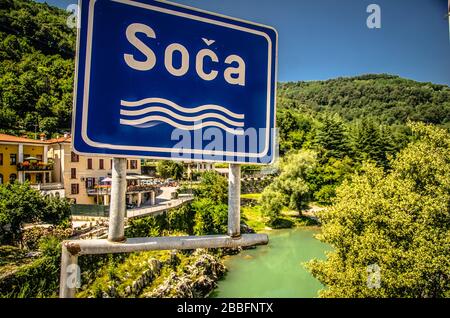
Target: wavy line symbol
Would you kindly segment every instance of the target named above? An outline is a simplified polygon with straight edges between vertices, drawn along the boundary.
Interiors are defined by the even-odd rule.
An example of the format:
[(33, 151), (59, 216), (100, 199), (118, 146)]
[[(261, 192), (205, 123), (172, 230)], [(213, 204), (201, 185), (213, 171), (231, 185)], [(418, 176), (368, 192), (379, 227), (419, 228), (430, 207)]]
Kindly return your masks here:
[(153, 127), (161, 123), (165, 123), (177, 128), (190, 131), (209, 127), (217, 127), (235, 135), (243, 135), (244, 119), (245, 115), (235, 113), (222, 106), (211, 104), (190, 108), (183, 107), (169, 100), (161, 98), (146, 98), (138, 101), (129, 101), (121, 100), (120, 124), (132, 126), (138, 128), (148, 128)]

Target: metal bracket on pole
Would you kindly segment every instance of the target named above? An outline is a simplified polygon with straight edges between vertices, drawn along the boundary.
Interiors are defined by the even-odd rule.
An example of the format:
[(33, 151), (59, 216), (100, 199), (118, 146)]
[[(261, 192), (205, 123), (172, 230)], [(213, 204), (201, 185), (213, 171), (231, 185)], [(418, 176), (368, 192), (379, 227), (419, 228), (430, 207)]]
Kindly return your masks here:
[(238, 238), (241, 236), (240, 229), (240, 208), (241, 176), (240, 164), (231, 164), (229, 165), (228, 196), (228, 235), (234, 238)]

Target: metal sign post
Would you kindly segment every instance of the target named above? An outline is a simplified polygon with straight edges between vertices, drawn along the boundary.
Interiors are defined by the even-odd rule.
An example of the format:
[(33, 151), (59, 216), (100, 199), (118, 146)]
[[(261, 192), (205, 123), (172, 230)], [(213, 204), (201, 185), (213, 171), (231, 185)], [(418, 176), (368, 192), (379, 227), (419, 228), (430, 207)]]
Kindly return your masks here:
[(229, 169), (229, 175), (228, 186), (229, 190), (228, 203), (228, 236), (235, 238), (239, 238), (241, 234), (240, 233), (240, 196), (241, 190), (240, 184), (241, 174), (240, 165), (236, 164), (230, 164)]
[[(80, 270), (77, 264), (79, 256), (91, 254), (122, 253), (155, 250), (237, 247), (268, 244), (267, 234), (240, 234), (240, 163), (268, 164), (274, 160), (276, 149), (274, 134), (276, 97), (277, 47), (278, 39), (276, 30), (270, 27), (167, 2), (151, 0), (79, 0), (80, 10), (77, 49), (72, 138), (73, 151), (82, 155), (113, 156), (111, 199), (108, 239), (64, 241), (62, 245), (60, 297), (73, 297), (80, 284)], [(229, 163), (228, 233), (223, 235), (163, 237), (125, 238), (124, 227), (126, 212), (126, 157)]]
[(121, 242), (125, 240), (124, 231), (124, 220), (126, 213), (126, 193), (127, 189), (126, 170), (127, 158), (113, 158), (112, 173), (111, 198), (110, 208), (108, 240), (112, 242)]

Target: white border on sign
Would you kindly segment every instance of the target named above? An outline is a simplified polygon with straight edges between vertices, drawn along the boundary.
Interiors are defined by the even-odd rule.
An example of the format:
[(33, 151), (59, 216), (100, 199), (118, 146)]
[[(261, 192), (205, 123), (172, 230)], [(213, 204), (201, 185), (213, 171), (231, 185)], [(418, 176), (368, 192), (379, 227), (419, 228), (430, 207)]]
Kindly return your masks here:
[[(219, 156), (232, 156), (248, 158), (260, 158), (266, 156), (269, 150), (270, 142), (270, 128), (266, 128), (266, 141), (264, 151), (258, 154), (252, 153), (190, 149), (150, 147), (120, 145), (116, 145), (97, 142), (90, 139), (87, 133), (87, 120), (89, 101), (90, 78), (93, 28), (94, 13), (96, 0), (91, 0), (89, 4), (88, 19), (88, 24), (85, 66), (83, 103), (82, 124), (82, 138), (85, 143), (92, 147), (118, 150), (145, 151), (151, 152), (178, 153), (193, 154)], [(153, 5), (127, 0), (112, 0), (112, 1), (124, 4), (161, 12), (186, 18), (206, 23), (214, 24), (257, 35), (264, 37), (268, 43), (268, 71), (267, 94), (267, 107), (266, 116), (267, 118), (266, 127), (270, 127), (270, 105), (272, 96), (271, 94), (272, 70), (271, 66), (272, 62), (272, 42), (269, 36), (264, 32), (253, 30), (248, 28), (210, 19), (159, 7)], [(177, 6), (234, 20), (269, 28), (276, 32), (276, 30), (270, 27), (246, 21), (204, 11), (177, 4), (166, 2)], [(274, 100), (274, 113), (276, 110), (276, 100)], [(76, 76), (76, 88), (78, 79)], [(277, 64), (274, 68), (277, 69)], [(77, 46), (79, 49), (79, 42)], [(74, 99), (76, 98), (76, 93)]]

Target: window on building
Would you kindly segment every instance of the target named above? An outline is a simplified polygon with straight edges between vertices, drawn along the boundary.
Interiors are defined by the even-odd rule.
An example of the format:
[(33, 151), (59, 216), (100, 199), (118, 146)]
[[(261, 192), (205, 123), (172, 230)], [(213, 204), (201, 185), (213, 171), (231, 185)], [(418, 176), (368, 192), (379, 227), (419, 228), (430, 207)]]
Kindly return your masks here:
[(71, 162), (79, 162), (79, 156), (72, 151), (71, 154)]
[(42, 155), (38, 155), (35, 157), (39, 160), (37, 161), (42, 161), (43, 160), (43, 156)]
[(110, 160), (110, 170), (112, 170), (113, 165), (113, 161), (111, 158)]
[(72, 195), (76, 195), (79, 194), (79, 184), (71, 184), (71, 193)]
[(0, 165), (3, 165), (3, 155), (4, 154), (0, 153)]
[(36, 183), (38, 183), (38, 184), (43, 182), (43, 175), (41, 173), (37, 173), (39, 174), (36, 174)]
[(77, 177), (76, 168), (71, 168), (71, 179), (76, 179)]
[(130, 169), (137, 169), (138, 165), (137, 160), (131, 160), (130, 163)]
[(17, 177), (17, 175), (13, 173), (14, 174), (10, 174), (9, 178), (9, 182), (12, 183), (14, 183), (16, 181)]
[(103, 170), (104, 168), (104, 159), (99, 159), (99, 169)]
[(28, 158), (32, 156), (29, 154), (25, 154), (24, 153), (23, 158)]
[(25, 173), (25, 181), (29, 181), (30, 183), (31, 179), (31, 174), (27, 173)]
[(93, 165), (92, 162), (93, 162), (91, 158), (87, 159), (87, 169), (93, 169)]
[(95, 186), (95, 178), (93, 178), (89, 177), (91, 178), (86, 178), (86, 188), (89, 189), (93, 189)]
[(0, 174), (0, 184), (3, 184), (3, 176), (4, 175)]
[(17, 154), (10, 154), (10, 165), (16, 165), (17, 163)]

